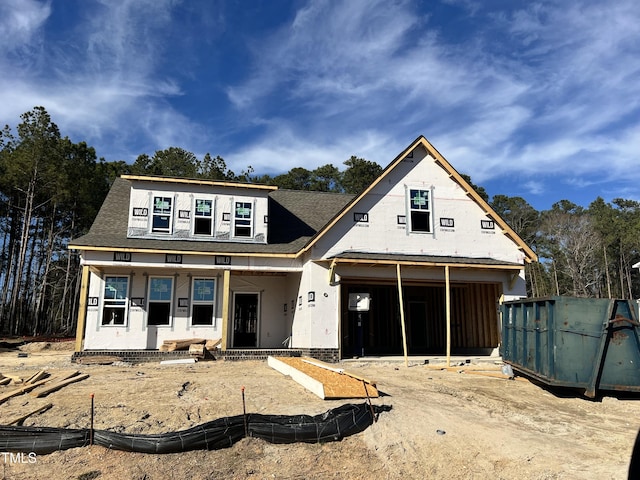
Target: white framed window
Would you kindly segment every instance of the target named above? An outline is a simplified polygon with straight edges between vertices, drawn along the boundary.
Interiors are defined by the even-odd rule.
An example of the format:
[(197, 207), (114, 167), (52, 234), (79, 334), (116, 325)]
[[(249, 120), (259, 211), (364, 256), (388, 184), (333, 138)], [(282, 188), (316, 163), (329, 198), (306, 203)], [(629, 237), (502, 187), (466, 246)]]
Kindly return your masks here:
[(171, 318), (173, 291), (173, 277), (149, 277), (149, 286), (147, 312), (147, 325), (168, 326), (171, 324)]
[(431, 190), (414, 188), (410, 188), (407, 190), (408, 194), (408, 206), (409, 216), (408, 227), (410, 232), (415, 233), (430, 233), (433, 231), (432, 224), (431, 197)]
[(195, 199), (195, 204), (193, 220), (193, 235), (202, 235), (211, 236), (213, 233), (213, 200), (207, 199)]
[(215, 299), (215, 279), (209, 278), (193, 278), (192, 283), (191, 321), (192, 326), (214, 326)]
[(234, 237), (242, 237), (251, 238), (253, 233), (253, 206), (251, 202), (244, 202), (236, 201), (234, 211)]
[(168, 196), (153, 196), (152, 217), (152, 227), (150, 231), (160, 233), (171, 233), (173, 216), (172, 214), (173, 198)]
[(106, 276), (104, 281), (103, 304), (101, 326), (124, 326), (127, 322), (129, 276)]

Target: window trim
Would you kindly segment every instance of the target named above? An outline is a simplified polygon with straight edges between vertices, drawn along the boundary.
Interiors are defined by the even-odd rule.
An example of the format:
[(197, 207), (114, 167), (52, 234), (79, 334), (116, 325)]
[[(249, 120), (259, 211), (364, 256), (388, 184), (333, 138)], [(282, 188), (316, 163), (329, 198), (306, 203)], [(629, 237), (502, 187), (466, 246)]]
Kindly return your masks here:
[[(129, 322), (129, 305), (130, 289), (131, 277), (127, 275), (112, 274), (114, 275), (105, 275), (101, 283), (101, 291), (102, 307), (100, 311), (100, 328), (105, 327), (127, 327)], [(126, 294), (124, 299), (109, 299), (105, 298), (105, 291), (108, 278), (126, 278), (127, 282)], [(109, 305), (122, 305), (123, 301), (124, 317), (124, 321), (122, 324), (108, 323), (104, 323), (104, 314), (105, 308)]]
[[(175, 279), (173, 276), (159, 275), (154, 276), (149, 276), (148, 288), (147, 291), (146, 314), (146, 324), (147, 328), (152, 327), (158, 327), (163, 328), (172, 327), (174, 319), (173, 310), (175, 287)], [(154, 279), (169, 279), (171, 282), (171, 289), (168, 301), (164, 300), (152, 300), (151, 295), (151, 290)], [(149, 316), (152, 302), (154, 304), (169, 304), (169, 308), (168, 323), (154, 324), (149, 324)]]
[[(407, 234), (429, 235), (433, 235), (435, 230), (434, 228), (433, 199), (433, 191), (432, 187), (415, 186), (405, 185), (406, 195), (406, 224)], [(414, 230), (414, 223), (412, 215), (413, 212), (422, 213), (428, 213), (428, 230)], [(427, 209), (412, 208), (412, 192), (416, 191), (421, 193), (426, 192), (427, 194)]]
[[(193, 277), (191, 281), (190, 315), (190, 327), (216, 327), (216, 294), (217, 282), (215, 277)], [(195, 298), (195, 282), (201, 280), (209, 281), (213, 282), (213, 298), (211, 301), (197, 300)], [(212, 316), (210, 324), (193, 324), (193, 310), (196, 305), (212, 305)]]
[[(192, 225), (191, 232), (192, 236), (197, 237), (210, 237), (214, 236), (215, 232), (215, 212), (216, 204), (215, 199), (208, 198), (202, 197), (195, 197), (193, 201), (193, 206)], [(200, 218), (209, 218), (211, 222), (210, 233), (196, 233), (196, 220)], [(199, 216), (197, 210), (197, 205), (199, 201), (207, 202), (211, 202), (211, 208), (209, 216)]]
[[(232, 237), (240, 239), (252, 239), (254, 236), (254, 229), (255, 201), (253, 202), (249, 200), (248, 201), (233, 199), (233, 214)], [(238, 204), (249, 205), (250, 211), (249, 218), (238, 218), (237, 216)], [(237, 235), (236, 230), (238, 226), (238, 221), (248, 221), (248, 225), (240, 225), (243, 228), (249, 227), (249, 235)]]
[[(171, 235), (173, 231), (173, 221), (175, 201), (175, 196), (169, 194), (161, 193), (151, 193), (151, 203), (150, 207), (151, 212), (150, 219), (150, 232), (157, 234), (164, 234)], [(170, 201), (170, 206), (168, 215), (166, 214), (157, 214), (155, 211), (155, 205), (156, 199), (162, 199), (163, 201), (167, 199)], [(167, 229), (158, 229), (154, 227), (154, 221), (156, 217), (161, 217), (164, 216), (169, 216), (169, 224)]]

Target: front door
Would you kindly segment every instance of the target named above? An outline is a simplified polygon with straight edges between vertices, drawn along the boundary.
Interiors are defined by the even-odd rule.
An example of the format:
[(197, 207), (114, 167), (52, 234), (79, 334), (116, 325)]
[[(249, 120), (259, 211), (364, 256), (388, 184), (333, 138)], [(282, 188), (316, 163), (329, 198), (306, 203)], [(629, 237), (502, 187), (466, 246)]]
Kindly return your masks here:
[(257, 348), (258, 307), (259, 303), (259, 294), (255, 293), (236, 293), (234, 296), (234, 318), (233, 341), (233, 348)]

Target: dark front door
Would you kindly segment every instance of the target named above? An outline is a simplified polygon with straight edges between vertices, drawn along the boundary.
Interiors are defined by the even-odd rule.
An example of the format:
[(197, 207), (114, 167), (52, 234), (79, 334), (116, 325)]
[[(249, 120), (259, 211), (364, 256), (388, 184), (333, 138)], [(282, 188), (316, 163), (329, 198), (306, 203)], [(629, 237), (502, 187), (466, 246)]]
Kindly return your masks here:
[(258, 301), (258, 293), (235, 293), (234, 312), (234, 327), (233, 348), (243, 348), (247, 347), (254, 348), (257, 346)]

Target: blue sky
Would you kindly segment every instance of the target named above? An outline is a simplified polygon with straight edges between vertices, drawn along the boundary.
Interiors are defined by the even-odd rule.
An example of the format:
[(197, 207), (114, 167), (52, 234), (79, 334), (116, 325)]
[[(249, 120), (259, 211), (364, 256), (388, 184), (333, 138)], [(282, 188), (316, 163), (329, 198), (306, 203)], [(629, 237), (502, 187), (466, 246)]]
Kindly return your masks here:
[(63, 132), (74, 141), (87, 141), (104, 159), (133, 161), (138, 155), (177, 145), (198, 155), (221, 155), (237, 173), (252, 165), (256, 173), (278, 174), (300, 165), (310, 169), (328, 163), (339, 166), (353, 154), (385, 165), (422, 133), (460, 173), (467, 173), (491, 195), (522, 196), (539, 211), (564, 198), (585, 206), (597, 197), (640, 199), (640, 4), (635, 0), (597, 1), (419, 0), (183, 0), (1, 0), (0, 11), (0, 124), (18, 125), (20, 114), (42, 104)]

